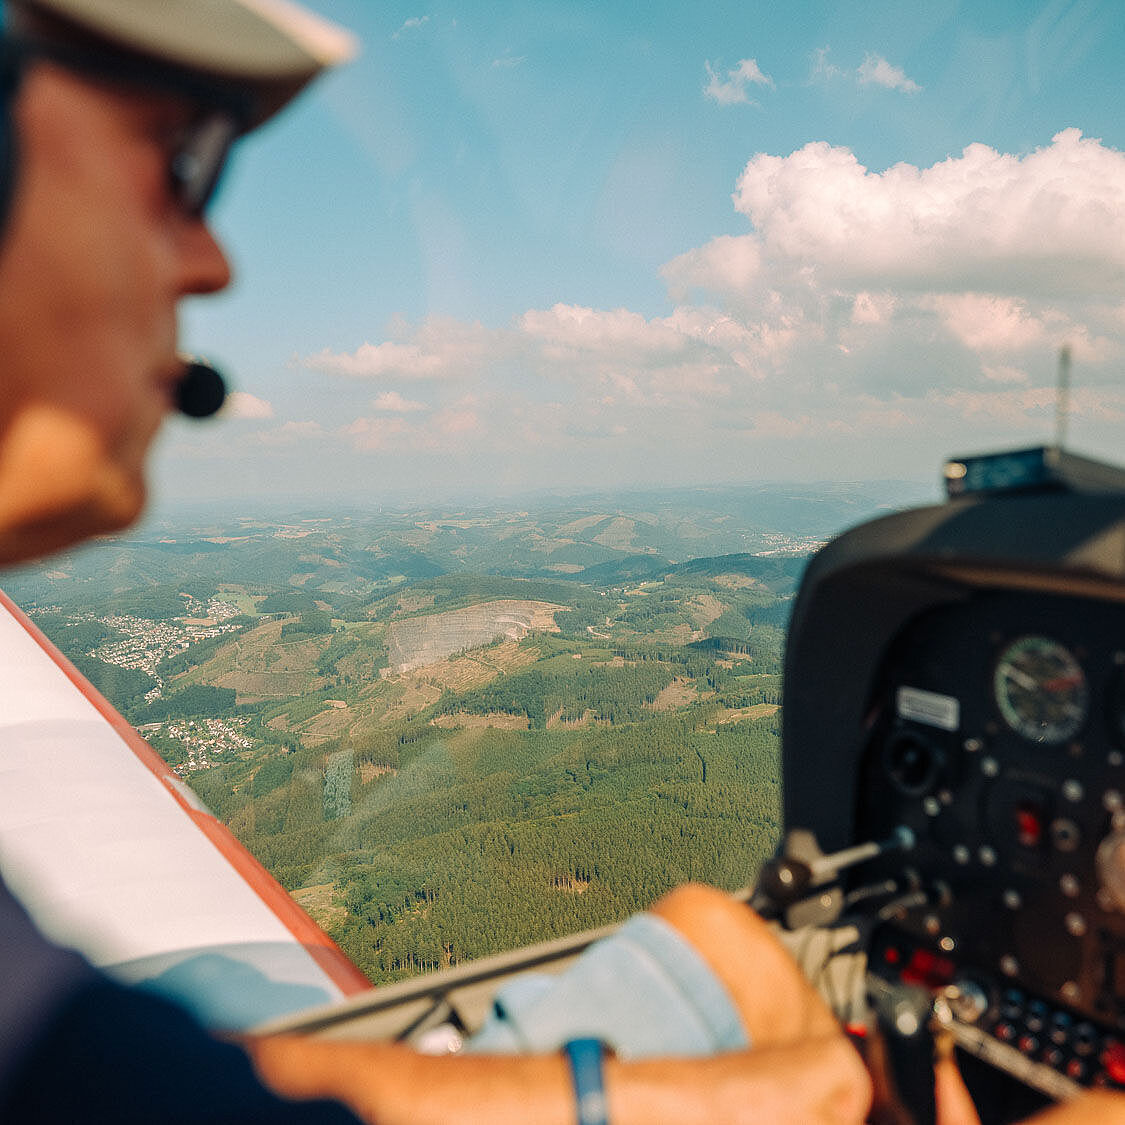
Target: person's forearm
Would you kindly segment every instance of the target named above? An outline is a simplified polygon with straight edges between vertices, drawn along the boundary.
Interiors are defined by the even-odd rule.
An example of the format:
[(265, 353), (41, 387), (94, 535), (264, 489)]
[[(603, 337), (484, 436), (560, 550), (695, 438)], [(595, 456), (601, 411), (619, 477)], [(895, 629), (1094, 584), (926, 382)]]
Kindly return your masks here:
[(573, 1125), (574, 1112), (566, 1063), (561, 1056), (510, 1057), (506, 1056), (424, 1056), (399, 1045), (356, 1042), (330, 1042), (283, 1037), (259, 1040), (248, 1045), (262, 1079), (280, 1094), (294, 1098), (330, 1097), (344, 1102), (366, 1121), (380, 1125), (425, 1125), (433, 1123), (464, 1125), (533, 1121), (547, 1125)]
[(1071, 1101), (1054, 1107), (1028, 1120), (1027, 1125), (1125, 1125), (1125, 1094), (1120, 1092), (1088, 1091)]
[[(365, 1120), (382, 1125), (526, 1125), (574, 1125), (574, 1100), (568, 1068), (561, 1055), (427, 1057), (394, 1045), (318, 1042), (299, 1039), (270, 1039), (251, 1045), (260, 1074), (276, 1091), (291, 1097), (332, 1097), (345, 1102)], [(612, 1125), (657, 1125), (665, 1121), (683, 1125), (710, 1125), (715, 1121), (763, 1125), (860, 1125), (868, 1108), (869, 1088), (858, 1056), (841, 1036), (790, 1047), (724, 1054), (704, 1059), (662, 1059), (627, 1063), (607, 1059), (606, 1084)]]
[(724, 1053), (701, 1059), (653, 1059), (608, 1066), (607, 1082), (611, 1125), (715, 1125), (862, 1125), (871, 1102), (871, 1084), (857, 1052), (843, 1036), (835, 1035), (790, 1046)]

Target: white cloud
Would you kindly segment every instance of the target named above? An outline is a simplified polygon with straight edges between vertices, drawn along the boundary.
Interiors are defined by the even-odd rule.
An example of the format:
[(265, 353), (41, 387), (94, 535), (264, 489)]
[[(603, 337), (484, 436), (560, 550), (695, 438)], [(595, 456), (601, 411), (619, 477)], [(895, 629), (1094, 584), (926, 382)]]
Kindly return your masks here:
[(483, 432), (486, 427), (478, 409), (476, 396), (464, 396), (418, 423), (409, 422), (404, 417), (360, 417), (340, 429), (340, 433), (349, 439), (353, 449), (365, 452), (393, 453), (450, 452), (453, 446)]
[(460, 405), (440, 412), (435, 416), (434, 423), (436, 431), (444, 436), (453, 436), (476, 432), (482, 430), (482, 421), (477, 412), (468, 405)]
[(709, 61), (704, 63), (708, 80), (703, 91), (706, 96), (721, 105), (746, 104), (750, 102), (748, 88), (751, 84), (774, 88), (773, 79), (763, 73), (755, 59), (743, 59), (723, 76), (717, 72)]
[(978, 352), (1016, 352), (1032, 347), (1050, 347), (1050, 342), (1057, 334), (1050, 334), (1045, 319), (1031, 314), (1026, 301), (985, 294), (965, 293), (953, 295), (942, 295), (934, 298), (934, 304), (948, 330), (968, 348)]
[(564, 354), (579, 352), (604, 354), (626, 352), (634, 355), (678, 352), (684, 348), (684, 336), (664, 320), (647, 320), (641, 315), (625, 309), (605, 311), (579, 306), (557, 304), (548, 310), (530, 310), (519, 320), (519, 328), (528, 337)]
[(221, 416), (226, 419), (267, 419), (274, 417), (274, 408), (269, 402), (243, 391), (231, 391), (227, 397), (222, 408)]
[(813, 81), (829, 81), (843, 76), (845, 72), (842, 68), (836, 66), (828, 61), (829, 47), (822, 47), (814, 50), (811, 56), (811, 72)]
[(261, 444), (271, 446), (281, 446), (301, 443), (322, 437), (325, 432), (323, 426), (317, 421), (311, 420), (303, 421), (289, 421), (274, 429), (256, 435), (256, 440)]
[(327, 372), (358, 377), (375, 378), (386, 375), (392, 375), (422, 378), (441, 376), (444, 364), (442, 356), (426, 352), (418, 346), (387, 342), (376, 345), (365, 343), (352, 353), (332, 353), (327, 349), (306, 359), (307, 366)]
[[(602, 473), (651, 460), (712, 465), (716, 474), (748, 475), (752, 451), (768, 450), (773, 464), (825, 464), (834, 456), (878, 476), (974, 446), (1048, 440), (1053, 423), (1055, 366), (1059, 344), (1071, 343), (1075, 361), (1074, 420), (1112, 434), (1125, 418), (1125, 391), (1117, 391), (1125, 349), (1125, 154), (1068, 129), (1034, 152), (1009, 155), (978, 144), (929, 167), (864, 168), (850, 150), (816, 142), (784, 156), (760, 153), (748, 161), (731, 198), (749, 229), (686, 250), (661, 270), (674, 305), (665, 316), (565, 302), (528, 310), (500, 330), (441, 318), (391, 324), (383, 336), (350, 353), (326, 350), (304, 361), (307, 367), (362, 380), (428, 379), (424, 403), (380, 385), (368, 415), (335, 432), (353, 448), (398, 464), (489, 464), (498, 474), (509, 461), (536, 484), (534, 466), (588, 464), (574, 453), (579, 441)], [(900, 452), (894, 468), (882, 455), (896, 441)]]
[(664, 271), (671, 280), (726, 293), (742, 289), (741, 278), (758, 288), (805, 279), (818, 286), (837, 285), (849, 290), (902, 289), (991, 292), (1024, 295), (1118, 293), (1125, 289), (1125, 155), (1068, 128), (1047, 146), (1024, 156), (1004, 154), (978, 143), (928, 169), (900, 163), (880, 173), (865, 169), (850, 150), (815, 141), (785, 157), (761, 153), (750, 160), (738, 180), (734, 206), (751, 221), (755, 234), (741, 239), (723, 237), (676, 259)]
[(693, 288), (711, 288), (718, 282), (724, 291), (745, 291), (757, 279), (761, 266), (761, 242), (756, 236), (725, 236), (718, 237), (701, 247), (685, 252), (664, 266), (661, 272), (674, 298), (681, 299)]
[(901, 68), (894, 66), (882, 57), (868, 54), (856, 73), (861, 85), (876, 85), (913, 94), (921, 91), (922, 87), (909, 78)]
[(815, 49), (811, 56), (811, 83), (828, 83), (844, 80), (853, 81), (862, 86), (875, 85), (912, 94), (920, 92), (922, 87), (907, 76), (903, 70), (877, 55), (868, 53), (860, 66), (853, 71), (839, 66), (829, 61), (830, 48), (824, 47)]
[(430, 21), (430, 15), (426, 15), (419, 17), (413, 17), (406, 19), (398, 31), (393, 33), (392, 38), (397, 40), (404, 35), (417, 30), (421, 28)]
[(405, 399), (398, 391), (389, 391), (378, 396), (372, 403), (373, 408), (383, 412), (402, 414), (428, 410), (427, 404), (421, 402)]
[(340, 431), (352, 440), (353, 448), (364, 451), (380, 451), (396, 445), (399, 438), (412, 433), (411, 426), (401, 418), (358, 418)]
[(474, 371), (484, 356), (494, 349), (496, 335), (477, 323), (465, 323), (442, 317), (431, 317), (415, 326), (402, 322), (393, 323), (390, 330), (391, 339), (377, 344), (365, 343), (353, 352), (335, 352), (327, 348), (300, 361), (308, 369), (365, 379), (401, 378), (416, 379), (442, 379), (462, 377)]
[(509, 54), (504, 55), (493, 59), (491, 65), (493, 69), (511, 69), (521, 66), (526, 60), (526, 56), (513, 56)]
[(851, 316), (852, 324), (879, 326), (887, 324), (893, 315), (897, 304), (897, 298), (891, 293), (876, 293), (861, 291), (855, 295)]

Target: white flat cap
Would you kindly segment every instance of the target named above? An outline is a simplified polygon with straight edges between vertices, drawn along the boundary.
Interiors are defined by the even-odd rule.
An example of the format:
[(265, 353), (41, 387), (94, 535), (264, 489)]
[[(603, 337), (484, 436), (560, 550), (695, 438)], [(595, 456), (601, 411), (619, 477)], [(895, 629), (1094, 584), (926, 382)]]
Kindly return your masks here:
[(243, 88), (255, 94), (258, 102), (254, 125), (278, 110), (321, 71), (347, 60), (356, 53), (356, 41), (349, 32), (288, 0), (17, 0), (17, 9), (59, 21), (70, 31), (91, 36), (105, 44), (216, 80), (225, 85)]

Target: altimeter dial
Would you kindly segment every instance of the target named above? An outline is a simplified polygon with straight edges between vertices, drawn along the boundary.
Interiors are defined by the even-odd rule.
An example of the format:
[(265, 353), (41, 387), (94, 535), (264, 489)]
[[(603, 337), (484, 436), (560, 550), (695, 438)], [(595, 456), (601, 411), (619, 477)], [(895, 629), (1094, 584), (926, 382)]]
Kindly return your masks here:
[(1032, 742), (1054, 744), (1072, 738), (1081, 728), (1087, 716), (1089, 695), (1086, 677), (1078, 661), (1066, 647), (1051, 638), (1029, 634), (1018, 639), (1004, 649), (997, 663), (994, 676), (994, 693), (997, 706), (1004, 721), (1015, 732)]

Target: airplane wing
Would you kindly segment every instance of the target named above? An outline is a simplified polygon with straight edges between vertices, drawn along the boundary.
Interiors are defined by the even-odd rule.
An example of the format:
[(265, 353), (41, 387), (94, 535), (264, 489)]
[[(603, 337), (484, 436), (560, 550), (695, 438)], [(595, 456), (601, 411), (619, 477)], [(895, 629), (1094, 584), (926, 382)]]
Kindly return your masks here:
[(92, 962), (125, 982), (142, 984), (182, 1000), (212, 1026), (236, 1031), (310, 1007), (333, 1003), (371, 988), (366, 979), (260, 864), (4, 593), (0, 590), (0, 674), (4, 704), (0, 714), (0, 864), (5, 880), (44, 932), (55, 941), (78, 949)]

